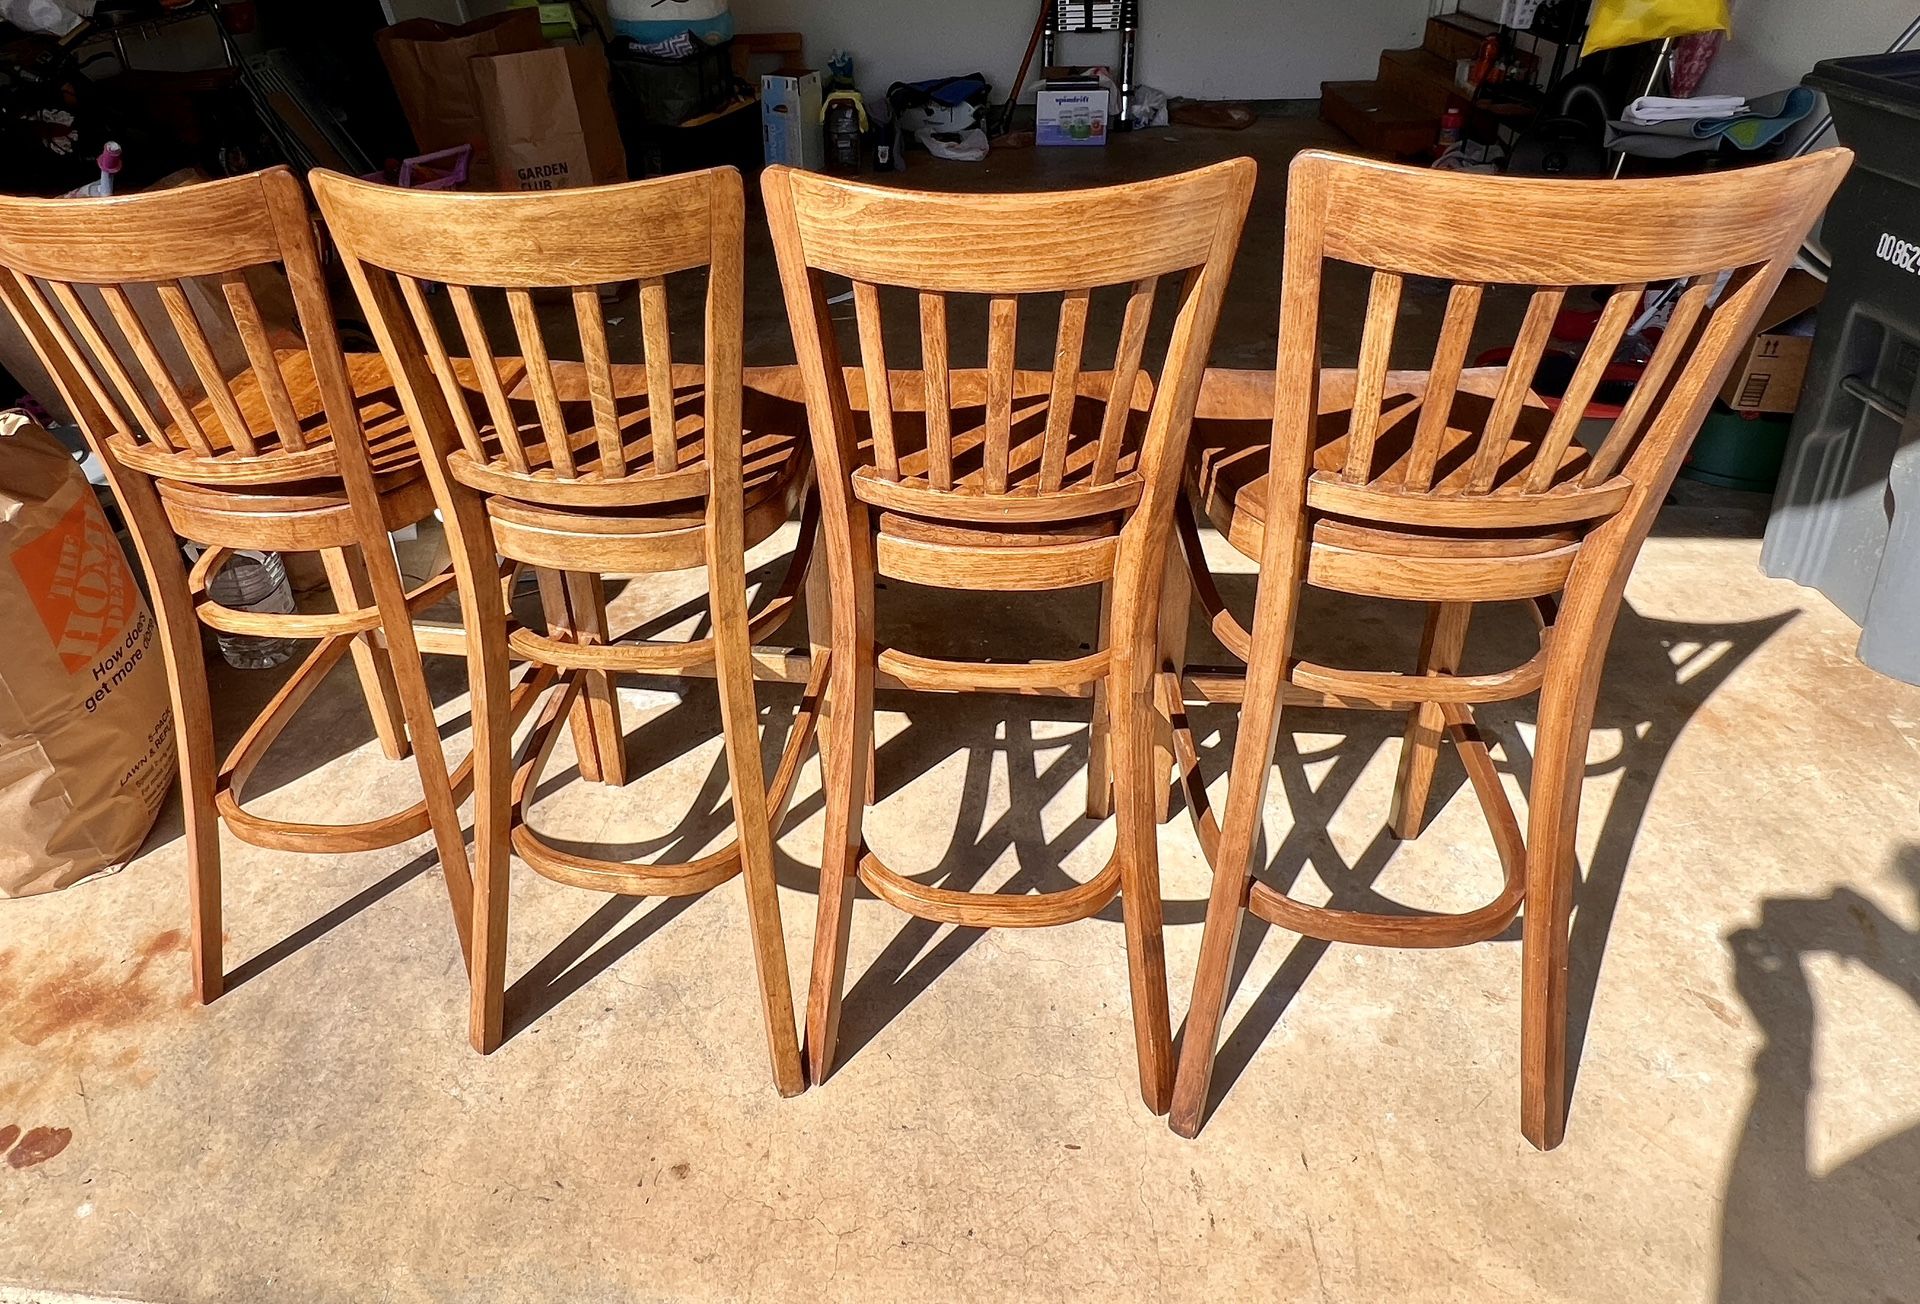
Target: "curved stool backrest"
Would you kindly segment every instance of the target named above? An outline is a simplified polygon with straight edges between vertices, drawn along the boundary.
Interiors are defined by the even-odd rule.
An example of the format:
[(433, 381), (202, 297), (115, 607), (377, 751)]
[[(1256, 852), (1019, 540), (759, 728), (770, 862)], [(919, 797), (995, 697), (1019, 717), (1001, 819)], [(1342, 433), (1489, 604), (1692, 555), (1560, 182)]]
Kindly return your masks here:
[[(1189, 425), (1254, 180), (1254, 163), (1242, 159), (1159, 180), (1075, 192), (980, 195), (918, 193), (771, 167), (762, 181), (808, 402), (831, 579), (832, 714), (826, 739), (828, 818), (806, 1035), (815, 1080), (832, 1070), (855, 875), (885, 900), (924, 919), (964, 926), (1044, 926), (1086, 918), (1120, 895), (1125, 916), (1142, 1097), (1163, 1112), (1172, 1086), (1152, 801), (1146, 779), (1152, 743), (1150, 688), (1161, 580)], [(1089, 754), (1089, 813), (1105, 814), (1110, 767), (1122, 825), (1113, 859), (1086, 883), (1044, 894), (973, 893), (921, 884), (886, 866), (863, 845), (863, 795), (871, 792), (872, 695), (876, 672), (900, 687), (942, 691), (1091, 691), (1095, 697)], [(1102, 633), (1092, 654), (1063, 660), (1002, 663), (950, 660), (874, 646), (876, 576), (945, 588), (1012, 592), (1105, 585)], [(1020, 371), (1015, 348), (1023, 299), (1058, 301), (1047, 370)], [(1095, 294), (1125, 296), (1111, 367), (1094, 370), (1084, 360)], [(890, 361), (885, 320), (888, 298), (910, 313), (919, 341), (918, 367), (901, 369)], [(845, 369), (830, 304), (840, 277), (850, 279), (860, 365)], [(977, 315), (949, 309), (958, 296), (985, 298), (985, 368), (953, 365)], [(1174, 310), (1156, 383), (1148, 357), (1157, 292), (1166, 283)]]
[[(465, 943), (469, 882), (455, 796), (467, 778), (446, 771), (410, 616), (448, 586), (436, 580), (407, 594), (387, 536), (433, 511), (395, 388), (377, 355), (344, 356), (304, 190), (286, 167), (258, 173), (149, 193), (98, 199), (0, 199), (0, 291), (98, 455), (143, 560), (166, 652), (186, 810), (196, 993), (209, 1001), (223, 990), (219, 822), (258, 847), (332, 854), (391, 845), (434, 831), (460, 936)], [(414, 751), (425, 793), (420, 803), (385, 817), (345, 825), (267, 818), (244, 809), (242, 792), (254, 768), (325, 674), (350, 651), (382, 750), (394, 760)], [(224, 759), (215, 754), (200, 625), (232, 635), (319, 639), (306, 661)], [(213, 599), (209, 584), (236, 549), (320, 553), (336, 600), (333, 613), (279, 613), (228, 608)], [(175, 532), (207, 547), (190, 573), (183, 565)]]
[[(1278, 368), (1269, 387), (1243, 375), (1213, 377), (1197, 426), (1253, 426), (1252, 402), (1265, 402), (1271, 437), (1238, 443), (1201, 433), (1194, 481), (1200, 505), (1237, 547), (1261, 562), (1252, 630), (1224, 610), (1190, 529), (1187, 556), (1216, 633), (1247, 665), (1228, 799), (1218, 825), (1206, 809), (1189, 739), (1181, 744), (1190, 802), (1216, 875), (1173, 1113), (1175, 1129), (1192, 1136), (1201, 1124), (1240, 912), (1322, 939), (1378, 945), (1454, 946), (1498, 937), (1524, 908), (1523, 1131), (1539, 1147), (1558, 1145), (1565, 1125), (1566, 959), (1575, 824), (1595, 693), (1626, 577), (1702, 418), (1852, 156), (1835, 149), (1794, 161), (1700, 177), (1612, 182), (1501, 178), (1423, 170), (1311, 151), (1291, 169)], [(1488, 818), (1507, 879), (1488, 905), (1458, 914), (1397, 914), (1304, 904), (1250, 877), (1283, 701), (1408, 711), (1392, 830), (1404, 838), (1419, 832), (1440, 739), (1453, 740)], [(1303, 585), (1429, 604), (1428, 624), (1416, 673), (1361, 672), (1294, 659), (1294, 627)], [(1473, 721), (1473, 706), (1538, 692), (1541, 700), (1525, 837)], [(1511, 599), (1533, 603), (1543, 634), (1540, 653), (1514, 670), (1470, 676), (1456, 673), (1474, 605)], [(1597, 392), (1654, 284), (1673, 283), (1672, 316), (1629, 394), (1597, 433), (1582, 431)], [(1322, 299), (1332, 261), (1362, 267), (1371, 280), (1357, 359), (1350, 369), (1323, 365)], [(1556, 401), (1534, 391), (1571, 288), (1605, 286), (1603, 305)], [(1431, 365), (1412, 372), (1391, 367), (1410, 283), (1420, 277), (1448, 283)], [(1476, 326), (1490, 296), (1518, 291), (1527, 297), (1512, 347), (1469, 366)]]
[[(811, 707), (793, 732), (770, 793), (762, 775), (751, 656), (754, 637), (790, 616), (808, 561), (806, 530), (777, 594), (757, 612), (748, 611), (744, 553), (783, 524), (805, 481), (804, 417), (793, 378), (758, 374), (750, 390), (742, 364), (744, 203), (739, 173), (723, 168), (648, 181), (534, 194), (471, 194), (406, 191), (316, 172), (313, 188), (402, 394), (448, 531), (461, 591), (478, 762), (470, 1041), (485, 1053), (503, 1040), (509, 847), (546, 877), (595, 890), (653, 896), (698, 894), (736, 875), (744, 876), (774, 1078), (783, 1095), (803, 1090), (770, 844), (811, 736)], [(561, 728), (571, 716), (582, 778), (624, 784), (625, 762), (616, 686), (620, 673), (675, 673), (705, 669), (718, 680), (737, 835), (727, 846), (687, 863), (633, 865), (542, 838), (527, 817)], [(602, 576), (670, 572), (705, 567), (713, 634), (683, 641), (616, 638), (607, 626)], [(704, 275), (703, 362), (675, 363), (669, 321), (668, 277)], [(547, 632), (510, 623), (497, 570), (500, 556), (539, 572)], [(623, 362), (606, 304), (638, 287), (638, 357)], [(512, 760), (514, 725), (556, 678), (520, 768)], [(509, 653), (533, 664), (518, 689), (508, 689)]]
[[(651, 181), (531, 194), (404, 191), (328, 172), (315, 172), (312, 183), (331, 232), (380, 335), (389, 342), (403, 392), (416, 406), (423, 434), (444, 453), (458, 478), (483, 492), (563, 507), (640, 506), (706, 497), (716, 461), (739, 463), (744, 202), (738, 173), (728, 167)], [(705, 366), (674, 368), (669, 313), (668, 277), (705, 270)], [(616, 361), (601, 292), (637, 285), (643, 348), (631, 364)], [(488, 300), (503, 300), (510, 331), (503, 349), (488, 328)], [(433, 310), (440, 293), (451, 308), (451, 324)]]
[[(58, 348), (66, 364), (54, 373), (76, 392), (65, 395), (88, 437), (153, 475), (212, 483), (270, 483), (335, 472), (330, 423), (355, 421), (354, 389), (347, 375), (303, 190), (285, 166), (257, 173), (168, 190), (108, 198), (44, 200), (0, 196), (0, 262), (15, 275), (17, 304)], [(294, 317), (261, 306), (278, 298), (289, 300)]]

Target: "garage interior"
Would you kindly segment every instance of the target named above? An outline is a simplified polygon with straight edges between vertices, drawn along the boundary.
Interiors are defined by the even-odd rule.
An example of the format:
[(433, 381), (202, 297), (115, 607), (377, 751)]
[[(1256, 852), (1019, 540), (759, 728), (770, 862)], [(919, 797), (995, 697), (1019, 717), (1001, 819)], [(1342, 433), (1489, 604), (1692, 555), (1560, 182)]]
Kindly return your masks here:
[[(515, 869), (505, 1045), (483, 1058), (465, 1040), (468, 988), (431, 836), (350, 856), (296, 856), (223, 840), (227, 992), (203, 1009), (186, 963), (186, 845), (177, 791), (123, 869), (65, 890), (0, 903), (0, 1138), (59, 1137), (53, 1154), (0, 1164), (0, 1304), (78, 1300), (1118, 1299), (1920, 1300), (1920, 1201), (1920, 689), (1861, 662), (1861, 626), (1824, 593), (1762, 570), (1771, 493), (1681, 477), (1634, 567), (1606, 663), (1587, 760), (1571, 963), (1573, 1106), (1565, 1144), (1540, 1154), (1516, 1130), (1520, 925), (1490, 945), (1424, 951), (1329, 945), (1251, 920), (1241, 933), (1207, 1129), (1189, 1142), (1139, 1106), (1119, 904), (1065, 928), (973, 930), (917, 921), (863, 895), (855, 907), (840, 1060), (831, 1079), (788, 1101), (770, 1091), (738, 889), (656, 900), (591, 895)], [(1077, 149), (1000, 142), (972, 163), (909, 149), (905, 168), (866, 179), (943, 192), (1047, 191), (1114, 185), (1251, 156), (1259, 178), (1210, 358), (1216, 368), (1274, 366), (1290, 161), (1307, 149), (1433, 158), (1437, 121), (1416, 85), (1442, 4), (1142, 0), (1136, 81), (1172, 99), (1172, 120)], [(1049, 696), (908, 696), (880, 691), (870, 840), (904, 871), (953, 888), (1051, 889), (1099, 870), (1116, 835), (1085, 814), (1090, 704)], [(1500, 874), (1464, 768), (1443, 748), (1426, 830), (1404, 843), (1387, 831), (1403, 718), (1291, 707), (1283, 714), (1259, 872), (1317, 902), (1379, 897), (1449, 911), (1483, 902)], [(733, 819), (712, 686), (632, 675), (621, 681), (628, 785), (580, 784), (572, 738), (562, 737), (538, 806), (546, 834), (604, 856), (687, 859), (726, 843)], [(1037, 6), (732, 0), (738, 33), (799, 33), (810, 69), (844, 49), (876, 111), (891, 83), (983, 72), (1002, 102)], [(252, 779), (264, 815), (322, 821), (416, 800), (414, 763), (385, 758), (352, 672), (331, 674)], [(1023, 596), (930, 591), (882, 580), (881, 632), (903, 646), (984, 660), (1084, 654), (1100, 626), (1097, 590)], [(1884, 0), (1828, 7), (1744, 0), (1698, 94), (1758, 95), (1796, 85), (1818, 60), (1883, 51), (1914, 15)], [(1314, 592), (1299, 621), (1299, 656), (1366, 667), (1410, 664), (1421, 633), (1401, 604)], [(822, 775), (810, 758), (775, 846), (786, 943), (803, 1006), (823, 833)], [(1211, 877), (1193, 828), (1179, 810), (1158, 834), (1175, 1028), (1187, 1004)], [(307, 39), (358, 52), (330, 99), (380, 71), (371, 34), (391, 20), (481, 18), (480, 0), (370, 4), (327, 36), (257, 0), (255, 42)], [(796, 361), (771, 236), (747, 179), (745, 364)], [(698, 571), (608, 583), (613, 627), (696, 638), (707, 626)], [(297, 667), (233, 669), (206, 632), (217, 738), (235, 739)], [(167, 17), (124, 37), (141, 68), (185, 73), (227, 58), (201, 22)], [(1524, 803), (1537, 717), (1528, 699), (1479, 714), (1505, 786)], [(1352, 359), (1366, 323), (1366, 271), (1338, 268), (1326, 288), (1324, 355)], [(1392, 366), (1428, 366), (1446, 310), (1446, 287), (1411, 282)], [(1476, 617), (1467, 670), (1524, 662), (1536, 632), (1520, 608)], [(463, 661), (430, 655), (426, 665), (448, 754), (464, 754), (472, 721)], [(1195, 708), (1206, 771), (1224, 793), (1236, 712)], [(1233, 604), (1251, 609), (1255, 567), (1208, 529), (1204, 547)], [(774, 765), (801, 693), (761, 684), (765, 763)], [(1527, 300), (1490, 294), (1471, 351), (1511, 343)], [(799, 534), (792, 522), (748, 555), (749, 583), (772, 584)], [(445, 542), (429, 527), (397, 546), (409, 578), (445, 565)], [(1052, 321), (1021, 317), (1019, 366), (1052, 365)], [(633, 288), (607, 306), (614, 348), (639, 346)], [(1112, 354), (1121, 303), (1094, 300), (1088, 352)], [(1064, 37), (1065, 62), (1106, 62), (1115, 37)], [(956, 366), (983, 340), (984, 306), (955, 325)], [(675, 340), (700, 339), (699, 299), (680, 296)], [(1190, 659), (1228, 658), (1196, 612)], [(1467, 122), (1509, 152), (1527, 128)], [(1542, 78), (1552, 53), (1521, 37)], [(806, 646), (801, 618), (773, 642)]]

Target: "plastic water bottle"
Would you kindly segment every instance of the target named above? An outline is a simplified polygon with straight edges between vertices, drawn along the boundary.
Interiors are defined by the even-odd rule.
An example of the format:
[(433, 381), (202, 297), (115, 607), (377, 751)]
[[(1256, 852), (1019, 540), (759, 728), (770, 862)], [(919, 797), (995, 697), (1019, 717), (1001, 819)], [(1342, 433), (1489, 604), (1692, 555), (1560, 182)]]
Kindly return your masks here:
[(97, 180), (68, 192), (67, 197), (86, 198), (104, 198), (114, 195), (115, 178), (122, 170), (124, 162), (122, 146), (116, 142), (107, 142), (97, 160), (99, 175)]
[[(219, 604), (232, 609), (274, 614), (292, 614), (295, 610), (292, 591), (282, 559), (277, 553), (246, 550), (236, 551), (207, 587), (210, 598)], [(224, 659), (237, 669), (266, 669), (281, 665), (294, 655), (297, 641), (287, 638), (267, 638), (217, 632), (217, 641)]]

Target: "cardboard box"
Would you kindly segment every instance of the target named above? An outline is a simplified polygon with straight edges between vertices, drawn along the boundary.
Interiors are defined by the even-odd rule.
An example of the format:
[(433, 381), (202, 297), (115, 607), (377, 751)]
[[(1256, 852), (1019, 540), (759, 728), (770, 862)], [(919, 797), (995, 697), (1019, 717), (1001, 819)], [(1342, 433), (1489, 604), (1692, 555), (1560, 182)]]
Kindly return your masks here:
[(1722, 402), (1735, 411), (1753, 413), (1792, 413), (1797, 407), (1812, 349), (1813, 311), (1824, 295), (1825, 284), (1802, 270), (1790, 271), (1761, 315), (1756, 332), (1719, 394)]
[(815, 70), (765, 75), (761, 84), (762, 131), (765, 163), (784, 164), (810, 170), (821, 170), (825, 160), (825, 144), (822, 122), (823, 94), (821, 74)]
[(1110, 96), (1106, 90), (1063, 90), (1041, 89), (1036, 102), (1036, 142), (1042, 146), (1103, 146), (1107, 143)]

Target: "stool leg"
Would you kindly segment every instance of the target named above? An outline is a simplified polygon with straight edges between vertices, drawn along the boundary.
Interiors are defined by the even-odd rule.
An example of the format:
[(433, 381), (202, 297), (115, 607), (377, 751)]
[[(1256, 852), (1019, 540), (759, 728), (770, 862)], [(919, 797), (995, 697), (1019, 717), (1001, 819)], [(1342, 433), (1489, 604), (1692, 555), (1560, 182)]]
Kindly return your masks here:
[(1195, 1137), (1205, 1120), (1221, 1025), (1228, 1000), (1233, 957), (1253, 879), (1255, 858), (1280, 721), (1280, 704), (1299, 601), (1299, 569), (1288, 570), (1286, 562), (1303, 560), (1294, 547), (1294, 537), (1269, 541), (1256, 609), (1250, 662), (1206, 918), (1169, 1121), (1173, 1131), (1184, 1137)]
[(149, 480), (110, 463), (107, 470), (147, 571), (167, 669), (183, 802), (190, 898), (190, 947), (194, 996), (203, 1005), (219, 998), (224, 988), (220, 823), (214, 799), (220, 759), (215, 750), (207, 678), (200, 624), (194, 612), (185, 566), (171, 527)]
[[(1087, 774), (1087, 816), (1093, 819), (1105, 819), (1113, 813), (1113, 782), (1110, 731), (1108, 716), (1109, 698), (1107, 676), (1095, 682), (1091, 706)], [(1101, 593), (1096, 648), (1108, 648), (1111, 634), (1112, 585), (1111, 580), (1101, 586)]]
[[(1388, 826), (1396, 838), (1407, 840), (1417, 837), (1424, 825), (1440, 745), (1445, 733), (1444, 715), (1439, 703), (1426, 702), (1409, 710)], [(1458, 670), (1473, 608), (1472, 603), (1436, 603), (1431, 606), (1423, 636), (1419, 665), (1422, 674), (1449, 674)]]
[[(1541, 692), (1528, 811), (1527, 874), (1522, 943), (1522, 1132), (1533, 1145), (1545, 1151), (1560, 1145), (1566, 1129), (1568, 958), (1576, 866), (1574, 846), (1585, 771), (1587, 744), (1607, 638), (1581, 637), (1579, 618), (1587, 612), (1564, 610), (1550, 637), (1550, 659)], [(1612, 610), (1602, 628), (1610, 630)], [(1570, 585), (1568, 608), (1574, 607)]]
[[(583, 687), (569, 718), (579, 772), (583, 780), (621, 786), (625, 783), (624, 740), (620, 728), (614, 676), (606, 671), (580, 671)], [(572, 635), (584, 642), (605, 642), (604, 588), (598, 575), (542, 570), (536, 571), (543, 611), (553, 635)]]
[(1170, 819), (1173, 793), (1177, 785), (1177, 761), (1172, 747), (1171, 720), (1179, 703), (1163, 700), (1164, 681), (1159, 672), (1164, 662), (1174, 668), (1176, 684), (1186, 665), (1190, 637), (1191, 577), (1178, 539), (1168, 547), (1160, 606), (1157, 658), (1152, 666), (1156, 708), (1153, 717), (1153, 758), (1154, 806), (1156, 821), (1163, 824)]
[[(617, 694), (618, 675), (609, 671), (588, 672), (583, 688), (583, 700), (597, 752), (600, 781), (613, 786), (624, 786), (627, 778), (624, 737)], [(606, 643), (609, 637), (604, 581), (598, 573), (567, 572), (565, 579), (568, 603), (576, 631), (584, 643)]]
[[(874, 575), (864, 522), (849, 522), (851, 537), (845, 550), (831, 550), (831, 671), (820, 731), (825, 825), (816, 927), (810, 978), (805, 1043), (811, 1082), (822, 1083), (831, 1072), (840, 1019), (857, 871), (864, 845), (862, 827), (873, 745), (874, 619)], [(846, 557), (857, 547), (860, 557)]]
[[(354, 635), (351, 650), (363, 695), (384, 755), (393, 760), (404, 759), (411, 750), (390, 653), (369, 633)], [(344, 612), (373, 605), (369, 576), (359, 548), (321, 549), (321, 558), (335, 598), (337, 609)]]
[[(1171, 1103), (1174, 1069), (1166, 974), (1157, 841), (1156, 789), (1164, 789), (1168, 775), (1156, 750), (1154, 668), (1157, 663), (1156, 593), (1143, 592), (1142, 567), (1123, 564), (1115, 581), (1114, 638), (1109, 687), (1114, 747), (1115, 796), (1119, 814), (1118, 845), (1122, 883), (1121, 893), (1140, 1084), (1143, 1100), (1154, 1115), (1165, 1114)], [(1161, 576), (1155, 572), (1149, 582), (1157, 587)]]
[(781, 1096), (798, 1096), (807, 1086), (795, 1030), (791, 982), (780, 912), (768, 799), (765, 784), (752, 663), (739, 494), (724, 484), (711, 503), (708, 538), (708, 568), (717, 682), (754, 955), (775, 1085)]
[[(472, 965), (471, 926), (473, 888), (464, 833), (422, 659), (399, 566), (376, 515), (362, 521), (363, 536), (382, 541), (372, 549), (364, 545), (341, 555), (353, 573), (352, 593), (362, 596), (370, 587), (386, 636), (386, 648), (381, 648), (367, 635), (366, 642), (380, 650), (388, 679), (393, 685), (415, 759), (465, 964)], [(380, 712), (369, 698), (377, 723)]]
[(466, 626), (475, 770), (473, 884), (471, 922), (469, 1041), (483, 1055), (497, 1048), (504, 1038), (504, 1001), (508, 919), (512, 781), (513, 773), (510, 671), (505, 635), (506, 614), (490, 540), (477, 512), (456, 510), (457, 523), (449, 521), (449, 541), (455, 552), (460, 598)]

